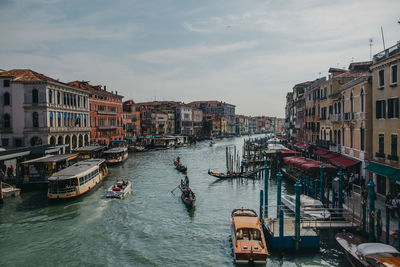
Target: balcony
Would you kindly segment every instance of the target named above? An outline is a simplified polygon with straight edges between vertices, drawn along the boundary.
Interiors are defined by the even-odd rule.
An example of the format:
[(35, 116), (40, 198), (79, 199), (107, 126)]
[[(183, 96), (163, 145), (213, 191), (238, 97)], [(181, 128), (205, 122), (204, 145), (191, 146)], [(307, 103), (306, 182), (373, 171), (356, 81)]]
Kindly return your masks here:
[(397, 161), (397, 163), (399, 159), (397, 155), (389, 155), (391, 154), (387, 155), (388, 160), (395, 161)]
[(375, 64), (390, 57), (400, 53), (400, 42), (397, 43), (397, 44), (393, 46), (386, 49), (387, 50), (382, 51), (379, 53), (375, 55), (374, 55), (373, 59), (373, 63)]
[(376, 152), (375, 157), (385, 159), (385, 154), (381, 152)]
[[(47, 128), (49, 133), (62, 133), (75, 132), (90, 131), (90, 127), (80, 127), (76, 126), (78, 127), (51, 127)], [(34, 127), (33, 129), (35, 129)]]
[(117, 112), (115, 111), (109, 111), (97, 110), (97, 113), (101, 115), (117, 115)]
[(350, 121), (354, 120), (355, 117), (354, 112), (346, 112), (348, 113), (344, 113), (344, 115), (343, 120), (346, 121)]
[(331, 122), (340, 122), (342, 120), (341, 115), (342, 114), (330, 114), (329, 119)]
[(115, 129), (119, 128), (116, 126), (98, 126), (97, 129), (102, 130), (106, 130)]

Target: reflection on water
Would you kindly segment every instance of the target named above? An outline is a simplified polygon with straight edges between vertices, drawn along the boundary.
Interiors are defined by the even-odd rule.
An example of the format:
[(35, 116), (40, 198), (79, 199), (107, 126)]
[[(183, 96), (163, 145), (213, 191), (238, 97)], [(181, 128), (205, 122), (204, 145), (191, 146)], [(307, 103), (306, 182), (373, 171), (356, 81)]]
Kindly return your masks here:
[[(225, 147), (233, 143), (237, 145), (240, 152), (243, 138), (218, 140), (215, 146), (209, 148), (209, 142), (202, 142), (195, 145), (174, 149), (131, 154), (125, 164), (109, 168), (109, 175), (96, 190), (87, 195), (72, 201), (49, 203), (46, 198), (46, 192), (24, 192), (19, 199), (7, 199), (0, 209), (0, 265), (13, 265), (18, 266), (35, 265), (42, 266), (69, 265), (73, 266), (90, 265), (111, 266), (117, 264), (123, 266), (232, 266), (233, 262), (229, 221), (231, 211), (235, 208), (245, 207), (258, 211), (259, 191), (264, 186), (263, 179), (245, 179), (219, 180), (207, 174), (208, 169), (225, 171)], [(321, 265), (344, 266), (348, 264), (333, 239), (333, 233), (321, 232), (321, 253), (295, 255), (273, 253), (268, 262), (267, 266), (317, 266)], [(188, 170), (191, 188), (196, 194), (196, 204), (192, 207), (186, 206), (181, 199), (179, 189), (171, 192), (185, 176), (176, 170), (172, 162), (178, 155)], [(128, 179), (133, 183), (132, 193), (122, 200), (105, 198), (106, 189), (118, 179)], [(273, 176), (269, 183), (269, 204), (276, 205), (276, 180)], [(284, 180), (282, 187), (284, 192), (292, 190), (292, 185), (287, 186), (289, 181)], [(271, 208), (270, 214), (276, 212)]]

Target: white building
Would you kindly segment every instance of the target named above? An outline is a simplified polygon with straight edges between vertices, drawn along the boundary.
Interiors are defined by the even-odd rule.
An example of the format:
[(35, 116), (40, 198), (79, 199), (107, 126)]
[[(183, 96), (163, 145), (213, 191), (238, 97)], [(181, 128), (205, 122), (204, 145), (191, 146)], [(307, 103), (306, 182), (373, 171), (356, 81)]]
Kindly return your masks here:
[(193, 112), (191, 107), (185, 106), (180, 106), (176, 107), (176, 117), (175, 115), (176, 125), (175, 130), (177, 134), (186, 135), (193, 135)]
[(89, 93), (86, 91), (74, 88), (44, 75), (28, 69), (16, 69), (0, 73), (0, 112), (1, 145), (8, 148), (15, 147), (32, 146), (46, 144), (70, 144), (69, 149), (82, 146), (89, 144), (90, 138), (90, 130), (89, 107), (88, 101)]

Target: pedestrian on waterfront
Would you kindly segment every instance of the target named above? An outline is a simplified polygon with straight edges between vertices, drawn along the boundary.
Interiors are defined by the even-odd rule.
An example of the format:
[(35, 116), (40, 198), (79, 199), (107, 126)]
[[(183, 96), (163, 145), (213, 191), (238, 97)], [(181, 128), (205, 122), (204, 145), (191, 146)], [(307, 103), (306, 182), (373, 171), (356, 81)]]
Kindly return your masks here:
[(395, 216), (395, 211), (396, 213), (397, 209), (398, 200), (396, 195), (392, 200), (391, 207), (391, 215), (393, 219)]
[(392, 214), (391, 213), (391, 203), (392, 197), (389, 191), (386, 195), (385, 201), (386, 213)]
[(362, 192), (362, 203), (365, 204), (367, 203), (368, 196), (368, 192), (366, 188), (364, 187), (363, 191)]

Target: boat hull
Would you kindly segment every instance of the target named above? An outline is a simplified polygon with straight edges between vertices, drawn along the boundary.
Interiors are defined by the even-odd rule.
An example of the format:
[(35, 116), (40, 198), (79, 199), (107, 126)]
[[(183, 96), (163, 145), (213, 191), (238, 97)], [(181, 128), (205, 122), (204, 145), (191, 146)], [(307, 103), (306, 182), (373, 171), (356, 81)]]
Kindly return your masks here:
[(106, 197), (109, 198), (116, 198), (121, 199), (123, 198), (132, 191), (132, 183), (128, 181), (126, 186), (123, 190), (119, 191), (114, 191), (113, 189), (116, 185), (117, 184), (113, 184), (107, 191), (107, 193)]

